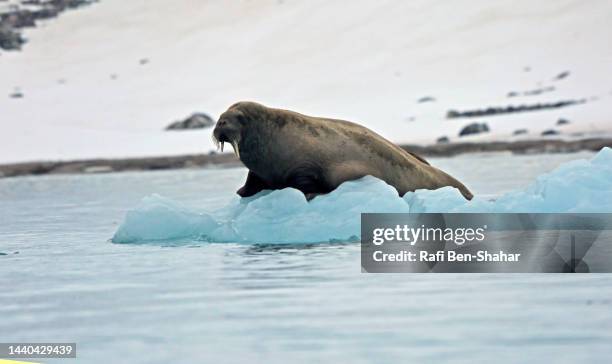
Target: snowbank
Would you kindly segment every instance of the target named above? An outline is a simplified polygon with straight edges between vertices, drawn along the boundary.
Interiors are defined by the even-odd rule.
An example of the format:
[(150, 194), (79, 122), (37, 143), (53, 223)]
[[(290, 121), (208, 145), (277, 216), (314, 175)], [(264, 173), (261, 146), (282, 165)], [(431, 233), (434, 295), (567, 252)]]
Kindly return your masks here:
[[(456, 142), (459, 131), (469, 122), (488, 122), (490, 133), (461, 138), (475, 141), (509, 137), (515, 129), (529, 129), (528, 137), (538, 137), (543, 130), (556, 128), (566, 137), (576, 133), (599, 136), (612, 130), (612, 88), (610, 25), (612, 2), (603, 0), (583, 1), (471, 0), (450, 2), (357, 0), (349, 2), (338, 0), (287, 1), (103, 0), (25, 31), (28, 42), (22, 52), (3, 52), (0, 57), (0, 163), (17, 161), (172, 155), (200, 153), (215, 149), (210, 138), (211, 129), (172, 134), (163, 130), (170, 122), (194, 112), (206, 112), (214, 118), (238, 100), (251, 100), (312, 115), (346, 119), (361, 123), (397, 143), (431, 143), (444, 134)], [(486, 118), (445, 120), (446, 111), (513, 105), (545, 103), (588, 98), (589, 103), (546, 111), (501, 115)], [(554, 87), (554, 91), (539, 95), (507, 97), (508, 93)], [(8, 97), (17, 87), (24, 94), (21, 99)], [(570, 119), (570, 124), (556, 127), (558, 118)], [(566, 79), (554, 80), (563, 71), (571, 71)], [(436, 98), (431, 102), (416, 102), (425, 97)]]
[(360, 213), (369, 212), (584, 212), (612, 212), (612, 149), (604, 148), (590, 160), (579, 160), (566, 163), (550, 173), (540, 176), (527, 188), (505, 194), (494, 200), (483, 199), (477, 196), (471, 201), (465, 201), (456, 188), (448, 187), (437, 190), (420, 190), (406, 194), (403, 198), (398, 197), (395, 189), (382, 181), (368, 176), (356, 181), (347, 182), (331, 193), (307, 202), (301, 192), (291, 188), (275, 191), (266, 191), (247, 199), (236, 198), (230, 205), (216, 212), (199, 211), (187, 208), (173, 201), (158, 195), (147, 196), (136, 209), (128, 212), (125, 219), (112, 239), (115, 243), (144, 243), (148, 242), (191, 241), (261, 243), (310, 243), (357, 239), (360, 234)]

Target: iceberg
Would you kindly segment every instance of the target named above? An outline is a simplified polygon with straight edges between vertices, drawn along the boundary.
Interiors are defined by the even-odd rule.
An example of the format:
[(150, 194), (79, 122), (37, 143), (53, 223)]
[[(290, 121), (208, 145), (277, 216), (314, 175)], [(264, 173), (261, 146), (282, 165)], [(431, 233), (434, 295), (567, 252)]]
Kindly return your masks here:
[(369, 176), (353, 181), (346, 182), (330, 193), (308, 201), (300, 191), (290, 188), (273, 191), (264, 191), (250, 198), (236, 198), (226, 207), (217, 211), (198, 211), (159, 195), (146, 196), (139, 206), (127, 213), (125, 218), (112, 239), (116, 243), (134, 243), (186, 241), (250, 243), (317, 243), (335, 241), (350, 241), (360, 239), (360, 213), (390, 212), (405, 213), (443, 212), (612, 212), (612, 149), (604, 148), (590, 160), (576, 160), (560, 166), (552, 172), (539, 176), (533, 183), (523, 189), (510, 192), (491, 200), (477, 196), (471, 201), (465, 200), (456, 188), (446, 187), (436, 190), (418, 190), (399, 197), (395, 189), (379, 179)]

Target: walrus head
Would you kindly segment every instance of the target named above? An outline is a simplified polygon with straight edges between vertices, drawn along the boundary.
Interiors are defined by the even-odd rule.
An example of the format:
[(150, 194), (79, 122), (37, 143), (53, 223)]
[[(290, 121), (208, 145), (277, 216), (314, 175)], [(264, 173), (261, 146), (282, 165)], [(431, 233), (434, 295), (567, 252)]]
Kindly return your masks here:
[(227, 142), (232, 145), (235, 153), (240, 158), (239, 149), (239, 144), (242, 138), (242, 132), (246, 122), (246, 117), (244, 114), (236, 104), (231, 107), (221, 115), (215, 126), (212, 137), (215, 144), (219, 150), (223, 153), (224, 143)]
[(256, 130), (264, 126), (265, 121), (268, 117), (268, 109), (263, 105), (253, 102), (242, 101), (234, 104), (226, 111), (221, 115), (215, 126), (212, 137), (215, 144), (222, 153), (225, 141), (231, 144), (236, 155), (240, 158), (240, 149), (245, 146), (241, 143), (249, 140), (252, 146), (258, 138)]

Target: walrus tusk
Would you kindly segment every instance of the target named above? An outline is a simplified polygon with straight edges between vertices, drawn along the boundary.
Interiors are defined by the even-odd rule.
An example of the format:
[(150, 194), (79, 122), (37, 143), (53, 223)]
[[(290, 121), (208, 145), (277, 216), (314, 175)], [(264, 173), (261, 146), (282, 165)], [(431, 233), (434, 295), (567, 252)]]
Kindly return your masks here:
[(240, 158), (238, 142), (234, 140), (234, 141), (231, 142), (231, 144), (234, 150), (234, 152), (238, 158)]
[(223, 152), (224, 148), (224, 143), (222, 140), (220, 143), (220, 151)]

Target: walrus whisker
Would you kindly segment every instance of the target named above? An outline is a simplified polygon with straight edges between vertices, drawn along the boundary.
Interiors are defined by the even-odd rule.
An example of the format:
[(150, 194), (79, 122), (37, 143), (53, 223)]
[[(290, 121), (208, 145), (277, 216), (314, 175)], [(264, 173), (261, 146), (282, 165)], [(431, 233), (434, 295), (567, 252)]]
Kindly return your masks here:
[(218, 151), (219, 149), (219, 143), (217, 139), (215, 138), (214, 133), (211, 137), (212, 141), (215, 146)]

